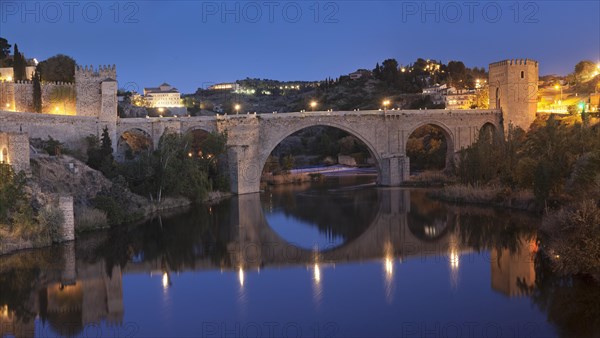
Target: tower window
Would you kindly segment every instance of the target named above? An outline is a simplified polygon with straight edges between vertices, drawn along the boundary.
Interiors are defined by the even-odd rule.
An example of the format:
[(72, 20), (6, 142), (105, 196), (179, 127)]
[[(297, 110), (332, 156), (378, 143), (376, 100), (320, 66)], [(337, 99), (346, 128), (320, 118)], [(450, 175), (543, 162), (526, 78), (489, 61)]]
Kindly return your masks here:
[(524, 71), (521, 71), (521, 79), (525, 78), (524, 77)]

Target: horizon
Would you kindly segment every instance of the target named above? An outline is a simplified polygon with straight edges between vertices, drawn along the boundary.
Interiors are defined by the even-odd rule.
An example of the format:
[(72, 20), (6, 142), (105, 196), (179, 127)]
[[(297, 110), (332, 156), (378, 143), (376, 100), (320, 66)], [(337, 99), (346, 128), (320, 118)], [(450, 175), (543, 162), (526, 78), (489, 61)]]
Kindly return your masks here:
[[(420, 58), (437, 60), (446, 64), (452, 60), (461, 61), (469, 68), (482, 67), (487, 70), (490, 63), (508, 59), (532, 59), (540, 63), (540, 76), (551, 75), (564, 76), (572, 72), (576, 63), (582, 60), (600, 61), (600, 3), (585, 1), (568, 2), (568, 7), (561, 6), (561, 1), (510, 3), (487, 1), (467, 4), (461, 3), (392, 1), (371, 3), (362, 1), (338, 2), (267, 2), (147, 1), (104, 3), (100, 2), (76, 2), (72, 7), (57, 3), (2, 1), (0, 22), (3, 27), (1, 34), (12, 46), (16, 43), (27, 58), (36, 58), (41, 61), (58, 54), (70, 55), (80, 65), (117, 65), (119, 87), (139, 91), (165, 82), (185, 93), (192, 93), (211, 84), (254, 78), (288, 81), (320, 81), (329, 77), (335, 78), (362, 69), (372, 70), (376, 63), (392, 58), (404, 66)], [(570, 37), (560, 42), (558, 35)]]

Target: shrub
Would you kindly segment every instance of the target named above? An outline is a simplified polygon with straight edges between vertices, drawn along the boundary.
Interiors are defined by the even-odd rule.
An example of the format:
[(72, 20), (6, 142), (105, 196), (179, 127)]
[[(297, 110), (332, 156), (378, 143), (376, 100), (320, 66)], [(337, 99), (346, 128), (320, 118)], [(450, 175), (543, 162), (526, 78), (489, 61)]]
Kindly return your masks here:
[(62, 242), (62, 229), (64, 222), (64, 216), (61, 210), (55, 207), (51, 206), (47, 206), (40, 210), (37, 217), (39, 224), (41, 228), (46, 230), (48, 235), (49, 240), (54, 243)]
[(553, 269), (557, 272), (565, 274), (600, 274), (600, 208), (595, 200), (585, 200), (571, 209), (563, 209), (545, 218), (541, 229), (546, 241), (545, 252), (551, 257)]
[(92, 207), (84, 206), (79, 207), (75, 208), (75, 229), (78, 233), (100, 229), (107, 228), (109, 224), (108, 221), (107, 213), (101, 210)]

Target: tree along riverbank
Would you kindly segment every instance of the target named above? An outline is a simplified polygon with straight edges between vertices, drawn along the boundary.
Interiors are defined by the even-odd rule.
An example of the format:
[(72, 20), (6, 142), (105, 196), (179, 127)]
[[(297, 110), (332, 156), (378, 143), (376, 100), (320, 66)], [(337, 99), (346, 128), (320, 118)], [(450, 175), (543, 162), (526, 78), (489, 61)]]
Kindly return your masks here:
[(221, 191), (229, 191), (227, 182), (220, 181), (224, 175), (216, 173), (218, 160), (224, 151), (225, 138), (221, 135), (212, 135), (204, 141), (212, 143), (205, 147), (210, 150), (211, 159), (189, 157), (191, 144), (189, 137), (172, 134), (164, 134), (157, 150), (136, 154), (126, 162), (118, 163), (113, 159), (111, 141), (105, 129), (101, 140), (89, 137), (87, 155), (74, 154), (77, 158), (61, 153), (72, 153), (54, 140), (32, 142), (46, 150), (47, 154), (33, 154), (31, 161), (31, 174), (15, 173), (9, 165), (3, 164), (0, 171), (0, 254), (26, 249), (47, 246), (64, 240), (60, 235), (64, 222), (64, 214), (58, 207), (58, 196), (72, 196), (73, 200), (75, 235), (145, 220), (159, 213), (173, 209), (189, 207), (194, 204), (215, 203), (231, 194)]
[(543, 224), (540, 230), (541, 248), (551, 261), (556, 272), (567, 274), (585, 274), (596, 276), (600, 275), (600, 122), (589, 117), (586, 112), (576, 115), (539, 117), (527, 132), (509, 126), (506, 137), (485, 131), (480, 134), (476, 143), (460, 152), (455, 167), (450, 168), (454, 178), (448, 180), (457, 182), (431, 193), (432, 197), (452, 202), (486, 205), (526, 210), (543, 215)]

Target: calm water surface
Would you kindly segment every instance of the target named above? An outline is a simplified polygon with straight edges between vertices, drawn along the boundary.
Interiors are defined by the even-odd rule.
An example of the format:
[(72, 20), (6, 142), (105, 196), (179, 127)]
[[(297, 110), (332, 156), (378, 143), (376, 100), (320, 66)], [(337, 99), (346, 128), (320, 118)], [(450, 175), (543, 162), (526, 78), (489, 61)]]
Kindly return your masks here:
[(325, 182), (272, 188), (264, 193), (237, 197), (220, 204), (154, 220), (144, 225), (90, 236), (64, 246), (26, 252), (0, 258), (0, 336), (163, 337), (298, 336), (317, 337), (340, 336), (492, 336), (553, 336), (598, 335), (600, 290), (584, 280), (561, 279), (549, 273), (537, 250), (537, 219), (527, 215), (482, 208), (462, 207), (433, 201), (426, 196), (426, 191), (375, 187), (371, 176), (329, 178)]

